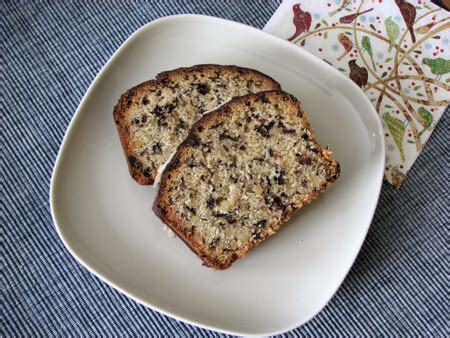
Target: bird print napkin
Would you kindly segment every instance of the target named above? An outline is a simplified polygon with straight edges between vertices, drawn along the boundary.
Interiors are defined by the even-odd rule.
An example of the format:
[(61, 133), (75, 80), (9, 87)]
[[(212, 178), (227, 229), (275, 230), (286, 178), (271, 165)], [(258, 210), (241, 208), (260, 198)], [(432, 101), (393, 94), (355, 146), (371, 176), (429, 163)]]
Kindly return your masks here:
[(351, 78), (363, 91), (375, 107), (383, 124), (386, 144), (385, 179), (398, 188), (403, 182), (409, 170), (420, 153), (450, 101), (450, 17), (448, 12), (426, 0), (285, 0), (265, 26), (265, 31), (286, 39), (317, 56)]

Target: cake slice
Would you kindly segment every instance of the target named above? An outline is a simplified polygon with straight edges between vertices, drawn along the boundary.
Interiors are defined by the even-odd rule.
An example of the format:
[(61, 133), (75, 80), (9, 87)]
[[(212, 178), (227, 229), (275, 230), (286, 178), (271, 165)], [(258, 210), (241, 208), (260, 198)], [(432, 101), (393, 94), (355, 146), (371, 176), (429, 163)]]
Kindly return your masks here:
[(230, 102), (207, 114), (194, 124), (187, 137), (179, 146), (162, 174), (161, 183), (153, 208), (156, 214), (203, 260), (204, 264), (215, 269), (226, 269), (237, 259), (245, 255), (256, 246), (278, 231), (282, 223), (286, 222), (294, 212), (312, 201), (339, 177), (339, 165), (332, 157), (332, 152), (318, 144), (299, 101), (292, 96), (280, 90), (275, 90), (233, 98)]
[(233, 97), (273, 89), (279, 89), (280, 85), (269, 77), (255, 70), (233, 66), (211, 65), (200, 65), (188, 68), (181, 68), (159, 74), (156, 79), (140, 84), (124, 93), (115, 107), (113, 114), (127, 161), (130, 173), (137, 182), (144, 185), (153, 184), (158, 169), (186, 136), (192, 124), (200, 118), (204, 113), (213, 109), (229, 100)]

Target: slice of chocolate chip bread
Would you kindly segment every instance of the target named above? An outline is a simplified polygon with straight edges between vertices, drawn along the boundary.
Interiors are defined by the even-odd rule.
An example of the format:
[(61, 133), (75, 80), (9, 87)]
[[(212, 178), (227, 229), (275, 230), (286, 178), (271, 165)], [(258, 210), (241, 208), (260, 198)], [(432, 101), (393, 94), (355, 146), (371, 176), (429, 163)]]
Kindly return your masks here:
[(282, 223), (288, 220), (294, 212), (312, 201), (339, 177), (339, 165), (332, 157), (332, 152), (318, 144), (300, 104), (294, 97), (280, 90), (275, 90), (233, 98), (230, 102), (207, 114), (193, 125), (186, 139), (181, 143), (173, 157), (162, 174), (161, 183), (153, 208), (157, 215), (179, 235), (207, 265), (216, 269), (226, 269), (238, 258), (243, 256), (279, 229)]
[(273, 89), (279, 89), (280, 85), (269, 77), (255, 70), (233, 66), (211, 65), (200, 65), (188, 68), (181, 68), (159, 74), (155, 79), (141, 84), (129, 90), (122, 95), (114, 110), (114, 118), (128, 163), (129, 170), (133, 178), (141, 184), (153, 184), (158, 169), (181, 142), (185, 139), (192, 124), (200, 118), (204, 113), (213, 109), (229, 100), (233, 97)]

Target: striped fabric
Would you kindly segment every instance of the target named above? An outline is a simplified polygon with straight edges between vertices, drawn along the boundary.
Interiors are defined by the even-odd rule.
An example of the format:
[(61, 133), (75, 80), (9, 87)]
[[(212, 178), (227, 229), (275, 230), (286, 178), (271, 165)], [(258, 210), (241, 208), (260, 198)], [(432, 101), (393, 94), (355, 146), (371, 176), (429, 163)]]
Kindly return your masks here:
[[(122, 295), (102, 282), (77, 263), (63, 246), (54, 229), (49, 208), (49, 182), (57, 152), (72, 115), (93, 78), (121, 43), (136, 29), (155, 18), (178, 13), (201, 13), (227, 18), (261, 28), (278, 6), (280, 1), (150, 1), (4, 1), (0, 3), (2, 20), (1, 84), (2, 200), (2, 321), (0, 330), (1, 336), (138, 336), (215, 336), (219, 334), (179, 322), (142, 306)], [(307, 336), (366, 336), (385, 335), (444, 336), (449, 334), (448, 205), (448, 141), (449, 120), (447, 111), (410, 174), (405, 186), (398, 191), (385, 183), (370, 232), (358, 258), (340, 290), (323, 311), (306, 325), (287, 334)]]

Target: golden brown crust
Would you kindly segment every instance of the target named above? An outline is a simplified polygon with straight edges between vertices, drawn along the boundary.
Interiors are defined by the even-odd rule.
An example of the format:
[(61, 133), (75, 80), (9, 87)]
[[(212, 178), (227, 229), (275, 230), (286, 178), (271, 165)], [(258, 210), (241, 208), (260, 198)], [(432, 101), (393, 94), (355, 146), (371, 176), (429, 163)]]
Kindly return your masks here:
[(295, 97), (280, 90), (274, 90), (234, 98), (226, 104), (211, 112), (205, 115), (192, 126), (188, 136), (178, 147), (174, 156), (163, 171), (160, 186), (153, 207), (154, 213), (165, 223), (200, 257), (204, 264), (217, 270), (222, 270), (228, 268), (235, 260), (248, 254), (251, 250), (277, 231), (283, 223), (290, 219), (296, 211), (315, 200), (319, 194), (329, 187), (339, 177), (340, 169), (338, 162), (332, 158), (332, 152), (327, 149), (322, 149), (311, 132), (310, 138), (315, 144), (322, 156), (327, 175), (326, 180), (320, 188), (308, 194), (298, 201), (295, 208), (291, 211), (284, 215), (276, 222), (270, 225), (273, 232), (269, 234), (259, 242), (250, 242), (234, 254), (226, 261), (221, 261), (207, 254), (207, 248), (193, 241), (191, 237), (181, 229), (181, 224), (182, 220), (171, 210), (167, 197), (169, 189), (173, 186), (171, 179), (180, 165), (180, 158), (186, 150), (188, 152), (190, 147), (198, 143), (198, 138), (204, 128), (211, 123), (218, 123), (217, 119), (226, 117), (227, 114), (231, 114), (229, 107), (243, 103), (249, 100), (258, 100), (277, 99), (288, 101), (296, 107), (301, 123), (311, 131), (310, 125), (303, 112), (301, 105)]
[(206, 74), (210, 74), (214, 72), (238, 74), (241, 76), (256, 76), (263, 80), (267, 86), (274, 88), (280, 88), (280, 84), (270, 77), (256, 70), (230, 65), (203, 64), (190, 67), (183, 67), (172, 70), (159, 73), (153, 80), (146, 81), (133, 87), (123, 94), (114, 108), (113, 115), (127, 162), (130, 174), (139, 184), (145, 185), (149, 185), (153, 184), (156, 177), (158, 168), (154, 168), (150, 171), (146, 170), (139, 161), (137, 161), (134, 153), (135, 145), (132, 140), (127, 126), (124, 121), (124, 117), (131, 105), (134, 97), (139, 96), (152, 89), (163, 87), (167, 80), (177, 81), (181, 81), (186, 74), (196, 72)]
[(157, 174), (157, 169), (152, 170), (149, 177), (143, 173), (143, 169), (133, 162), (134, 155), (133, 144), (129, 136), (128, 127), (124, 122), (124, 115), (129, 107), (130, 107), (132, 98), (140, 93), (145, 91), (152, 87), (156, 87), (160, 84), (155, 80), (151, 80), (142, 83), (130, 89), (121, 96), (113, 111), (113, 116), (119, 135), (124, 153), (126, 157), (128, 167), (130, 174), (135, 181), (142, 185), (152, 185)]

